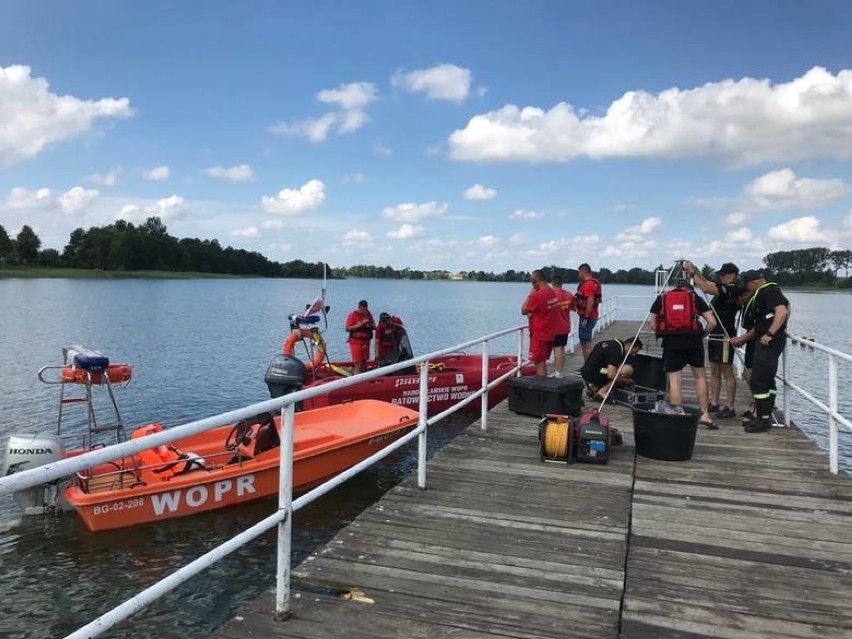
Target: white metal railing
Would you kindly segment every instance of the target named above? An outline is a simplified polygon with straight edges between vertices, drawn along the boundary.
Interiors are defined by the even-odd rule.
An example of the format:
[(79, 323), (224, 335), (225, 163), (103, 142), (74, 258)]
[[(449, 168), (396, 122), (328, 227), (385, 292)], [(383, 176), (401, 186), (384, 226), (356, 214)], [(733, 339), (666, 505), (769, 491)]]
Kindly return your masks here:
[[(119, 623), (213, 564), (274, 527), (278, 526), (278, 564), (276, 578), (276, 617), (285, 618), (289, 615), (292, 513), (310, 503), (417, 437), (419, 442), (418, 455), (418, 486), (425, 489), (426, 435), (428, 427), (481, 397), (482, 405), (481, 420), (483, 429), (487, 429), (488, 391), (520, 372), (523, 362), (523, 348), (526, 326), (517, 326), (403, 362), (338, 380), (317, 388), (301, 390), (294, 393), (208, 418), (192, 422), (141, 438), (120, 443), (0, 478), (0, 496), (71, 476), (77, 472), (189, 436), (255, 416), (261, 412), (282, 411), (278, 511), (210, 551), (69, 635), (68, 639), (79, 639), (97, 636)], [(420, 413), (417, 428), (365, 460), (294, 500), (292, 496), (293, 440), (295, 407), (298, 402), (420, 364)], [(439, 414), (427, 419), (429, 361), (482, 344), (483, 374), (481, 387)], [(517, 348), (515, 364), (494, 380), (488, 381), (489, 344), (495, 340), (513, 334), (517, 334)]]
[(827, 354), (828, 366), (827, 374), (828, 382), (828, 406), (800, 386), (789, 379), (787, 375), (787, 348), (782, 353), (781, 379), (784, 388), (783, 403), (784, 420), (787, 426), (791, 424), (789, 397), (788, 388), (792, 389), (805, 399), (828, 415), (828, 434), (830, 471), (834, 474), (839, 474), (839, 431), (838, 424), (842, 425), (847, 432), (852, 432), (852, 422), (838, 412), (838, 361), (852, 363), (852, 356), (787, 332), (787, 345), (797, 345), (816, 350)]

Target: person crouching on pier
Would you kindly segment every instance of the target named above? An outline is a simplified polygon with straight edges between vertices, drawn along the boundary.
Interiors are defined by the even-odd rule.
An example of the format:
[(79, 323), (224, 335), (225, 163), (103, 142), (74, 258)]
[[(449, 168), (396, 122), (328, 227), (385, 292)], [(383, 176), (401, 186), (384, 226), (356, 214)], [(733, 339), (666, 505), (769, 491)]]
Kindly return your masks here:
[(613, 384), (620, 386), (633, 386), (634, 361), (635, 356), (641, 349), (643, 345), (639, 338), (631, 337), (623, 340), (617, 339), (602, 340), (594, 345), (581, 369), (581, 375), (588, 388), (587, 396), (591, 399), (597, 401), (603, 401)]

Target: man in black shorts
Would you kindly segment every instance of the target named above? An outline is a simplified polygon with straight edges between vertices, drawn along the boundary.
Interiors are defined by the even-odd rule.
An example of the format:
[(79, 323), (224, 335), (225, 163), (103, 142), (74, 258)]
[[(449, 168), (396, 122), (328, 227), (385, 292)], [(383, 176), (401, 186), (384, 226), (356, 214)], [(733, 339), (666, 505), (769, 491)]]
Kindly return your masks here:
[[(708, 336), (707, 350), (710, 367), (709, 412), (715, 413), (718, 418), (736, 418), (735, 400), (737, 383), (733, 368), (734, 350), (729, 339), (736, 336), (736, 318), (740, 308), (738, 301), (739, 289), (737, 285), (739, 270), (734, 263), (725, 263), (716, 274), (718, 281), (710, 281), (690, 262), (685, 262), (684, 269), (693, 279), (696, 286), (709, 295), (713, 295), (710, 304), (718, 321), (717, 325)], [(720, 397), (724, 381), (726, 403), (722, 406)]]
[[(704, 369), (705, 357), (702, 335), (713, 330), (716, 324), (715, 318), (707, 303), (697, 296), (685, 280), (678, 280), (674, 289), (658, 296), (650, 309), (651, 325), (657, 335), (662, 337), (663, 357), (663, 367), (667, 374), (669, 390), (669, 403), (673, 406), (679, 406), (682, 402), (682, 369), (688, 365), (692, 369), (701, 412), (699, 423), (713, 430), (719, 428), (710, 417), (708, 410), (708, 387)], [(698, 318), (705, 320), (703, 327)]]
[[(603, 401), (613, 383), (622, 386), (633, 385), (633, 369), (634, 357), (642, 347), (642, 342), (637, 338), (631, 337), (623, 340), (619, 339), (603, 340), (594, 345), (581, 370), (581, 375), (589, 389), (588, 395), (591, 400)], [(625, 352), (627, 356), (625, 362)]]

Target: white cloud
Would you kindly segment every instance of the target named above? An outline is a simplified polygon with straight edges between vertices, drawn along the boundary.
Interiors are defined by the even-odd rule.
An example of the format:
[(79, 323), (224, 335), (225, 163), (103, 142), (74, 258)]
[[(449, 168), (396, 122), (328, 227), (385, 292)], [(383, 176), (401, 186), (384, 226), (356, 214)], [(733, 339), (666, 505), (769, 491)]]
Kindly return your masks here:
[(116, 186), (118, 183), (117, 175), (122, 170), (119, 168), (115, 168), (104, 174), (99, 174), (95, 173), (87, 176), (86, 180), (93, 184), (101, 186)]
[(116, 220), (136, 221), (144, 219), (144, 215), (141, 214), (141, 207), (137, 205), (129, 204), (127, 205), (123, 205), (119, 212), (116, 216)]
[(850, 192), (850, 186), (840, 179), (822, 179), (798, 178), (792, 169), (786, 168), (767, 173), (759, 177), (746, 186), (744, 190), (746, 199), (756, 207), (764, 209), (784, 210), (813, 208), (825, 205), (846, 197)]
[(367, 231), (352, 229), (344, 234), (341, 239), (342, 246), (347, 247), (370, 245), (373, 241), (373, 236)]
[(408, 239), (421, 236), (425, 233), (425, 229), (421, 226), (406, 223), (401, 225), (399, 229), (387, 233), (387, 237), (393, 239)]
[(793, 219), (787, 222), (770, 228), (767, 235), (772, 239), (786, 242), (799, 243), (822, 242), (830, 241), (828, 234), (823, 231), (819, 220), (813, 216), (807, 216), (799, 218)]
[(477, 239), (475, 243), (480, 246), (488, 247), (492, 247), (497, 245), (502, 241), (498, 237), (491, 235), (487, 235), (481, 237)]
[(342, 84), (338, 89), (322, 89), (315, 97), (319, 102), (337, 105), (341, 110), (337, 112), (330, 112), (316, 118), (309, 118), (294, 122), (279, 122), (268, 129), (273, 133), (286, 136), (304, 137), (313, 142), (321, 142), (326, 140), (332, 128), (336, 126), (339, 134), (351, 133), (362, 127), (370, 119), (363, 109), (377, 99), (378, 91), (373, 83), (365, 82)]
[(343, 176), (343, 184), (362, 184), (368, 181), (366, 174), (359, 172), (348, 174)]
[(393, 150), (390, 148), (378, 142), (373, 149), (374, 154), (380, 157), (388, 158), (393, 156)]
[(325, 185), (321, 180), (312, 179), (297, 189), (284, 188), (275, 196), (264, 196), (261, 200), (261, 207), (265, 212), (283, 214), (299, 214), (317, 208), (325, 199)]
[(313, 142), (320, 142), (325, 141), (331, 128), (338, 120), (338, 115), (334, 113), (329, 113), (317, 118), (309, 118), (298, 122), (288, 123), (277, 123), (269, 128), (270, 132), (284, 136), (300, 137), (304, 137)]
[(747, 227), (741, 227), (727, 233), (724, 240), (728, 243), (745, 244), (750, 242), (753, 238), (751, 230)]
[(88, 189), (79, 186), (75, 186), (65, 193), (58, 197), (58, 202), (60, 207), (63, 212), (69, 214), (76, 214), (85, 210), (99, 195), (98, 190)]
[(170, 170), (168, 166), (162, 165), (164, 166), (158, 166), (149, 170), (145, 174), (146, 179), (153, 181), (162, 181), (167, 179), (170, 175)]
[(317, 100), (324, 103), (333, 103), (338, 105), (343, 111), (349, 111), (362, 109), (377, 99), (377, 89), (373, 83), (365, 82), (354, 82), (347, 84), (341, 84), (338, 89), (329, 89), (321, 90), (316, 96)]
[(183, 214), (187, 209), (187, 203), (181, 196), (175, 195), (158, 200), (155, 205), (147, 209), (148, 216), (154, 216), (159, 217), (164, 222), (172, 220)]
[(470, 70), (451, 64), (440, 64), (431, 68), (412, 71), (407, 73), (399, 71), (394, 74), (391, 79), (391, 84), (402, 88), (411, 93), (419, 92), (423, 93), (430, 99), (458, 102), (464, 101), (468, 97), (472, 78)]
[(544, 213), (540, 211), (532, 210), (523, 210), (519, 209), (510, 214), (509, 218), (514, 220), (523, 221), (527, 221), (540, 219), (544, 217)]
[(119, 212), (115, 217), (116, 220), (125, 220), (129, 222), (139, 223), (150, 217), (158, 217), (164, 222), (173, 221), (180, 218), (187, 212), (189, 208), (188, 204), (184, 198), (178, 195), (173, 195), (158, 200), (154, 203), (146, 206), (141, 206), (134, 204), (123, 205)]
[(579, 157), (603, 158), (610, 157), (716, 157), (741, 165), (780, 161), (789, 162), (813, 158), (852, 159), (852, 70), (843, 70), (834, 75), (821, 67), (814, 67), (802, 76), (784, 84), (750, 78), (720, 81), (685, 90), (670, 88), (655, 95), (642, 91), (629, 91), (613, 102), (602, 116), (587, 114), (563, 102), (546, 111), (540, 108), (508, 105), (498, 110), (474, 116), (465, 127), (452, 133), (449, 138), (449, 156), (458, 161), (487, 162), (564, 162)]
[(104, 98), (96, 101), (82, 100), (69, 95), (58, 95), (51, 93), (46, 78), (31, 78), (31, 67), (22, 65), (14, 65), (6, 67), (0, 66), (0, 165), (10, 166), (32, 158), (48, 147), (88, 132), (99, 118), (127, 118), (134, 114), (128, 98)]
[(601, 238), (596, 234), (586, 234), (565, 238), (561, 238), (542, 243), (535, 249), (527, 252), (526, 256), (531, 258), (540, 260), (552, 256), (563, 256), (577, 253), (577, 247), (582, 247), (592, 253), (597, 253)]
[(741, 211), (736, 211), (727, 215), (723, 220), (726, 225), (735, 226), (741, 226), (750, 222), (751, 217), (748, 213)]
[(254, 176), (251, 167), (247, 164), (242, 164), (229, 167), (213, 167), (209, 168), (204, 171), (209, 176), (237, 183), (244, 182), (249, 182), (254, 180)]
[(259, 228), (253, 226), (240, 229), (236, 229), (229, 232), (232, 237), (245, 238), (256, 238), (260, 236)]
[(513, 245), (518, 245), (523, 244), (526, 240), (525, 235), (520, 233), (514, 233), (509, 238), (509, 243)]
[(497, 191), (494, 189), (486, 187), (480, 184), (475, 184), (464, 191), (463, 196), (465, 199), (472, 200), (489, 200), (497, 196)]
[(33, 191), (20, 187), (13, 187), (10, 191), (5, 201), (5, 207), (11, 209), (20, 209), (31, 210), (42, 209), (53, 206), (53, 201), (51, 197), (51, 190), (47, 188), (41, 188)]
[(619, 243), (643, 244), (648, 242), (643, 237), (662, 227), (662, 220), (658, 217), (650, 217), (645, 219), (637, 225), (628, 228), (622, 232), (615, 235), (615, 241)]
[(12, 188), (6, 198), (2, 208), (13, 210), (44, 213), (59, 212), (70, 215), (75, 215), (83, 212), (99, 197), (99, 191), (91, 189), (86, 189), (80, 186), (76, 186), (54, 198), (51, 190), (47, 188), (41, 188), (33, 191), (19, 187)]
[(392, 207), (388, 207), (382, 210), (381, 216), (397, 222), (410, 223), (416, 223), (427, 218), (442, 216), (448, 211), (448, 204), (440, 204), (433, 201), (421, 204), (409, 203), (403, 203)]
[(642, 234), (648, 234), (662, 227), (662, 220), (658, 217), (650, 217), (643, 220), (637, 227), (633, 227), (636, 231)]

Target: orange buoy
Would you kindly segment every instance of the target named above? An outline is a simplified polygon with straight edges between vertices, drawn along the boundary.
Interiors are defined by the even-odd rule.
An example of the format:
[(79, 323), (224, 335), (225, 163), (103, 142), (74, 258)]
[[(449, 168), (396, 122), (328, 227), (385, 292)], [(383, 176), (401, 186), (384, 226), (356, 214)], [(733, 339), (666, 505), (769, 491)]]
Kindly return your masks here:
[(98, 370), (87, 370), (70, 365), (64, 366), (61, 371), (61, 382), (66, 383), (87, 384), (89, 383), (97, 385), (103, 384), (107, 381), (112, 384), (129, 382), (132, 377), (132, 367), (128, 364), (109, 364), (106, 369)]
[(297, 341), (308, 337), (314, 344), (315, 350), (313, 361), (305, 364), (308, 370), (319, 368), (324, 365), (326, 354), (326, 349), (325, 344), (318, 331), (314, 331), (307, 329), (296, 329), (289, 334), (282, 347), (282, 354), (290, 356), (294, 356), (295, 345)]

